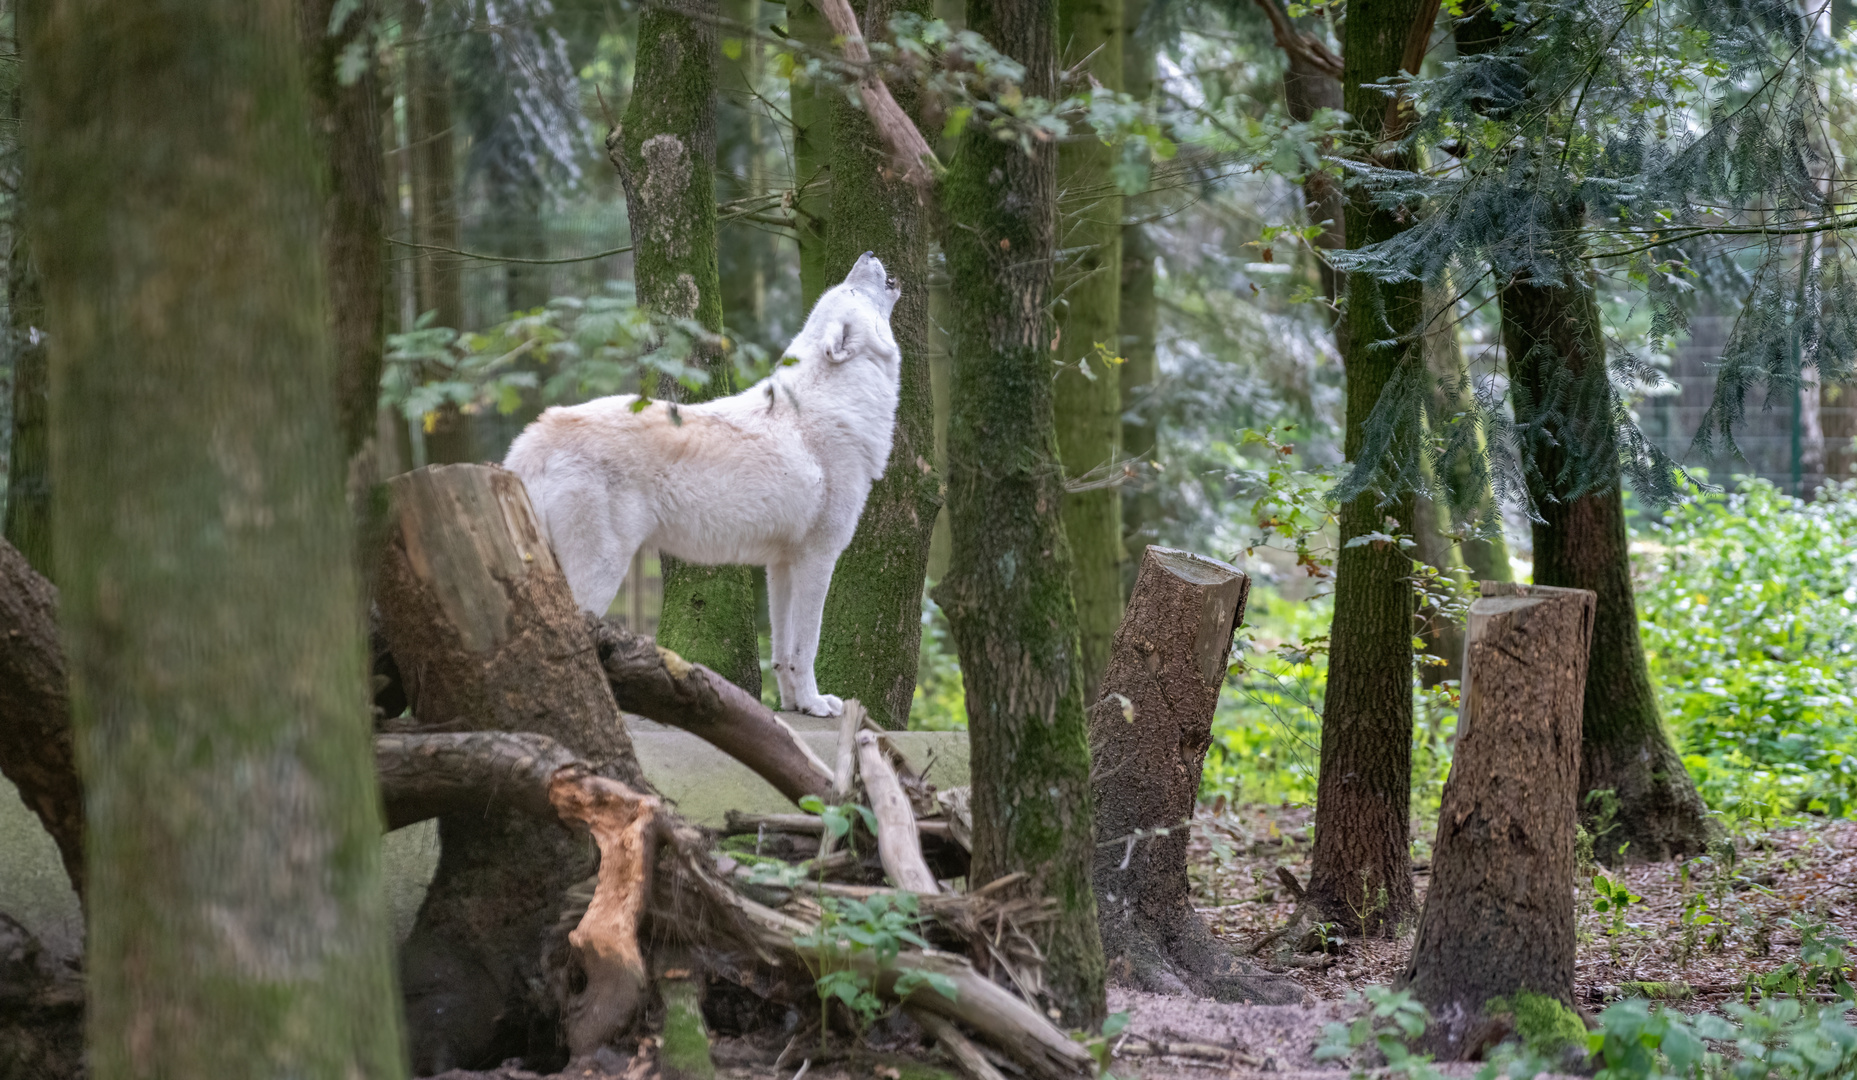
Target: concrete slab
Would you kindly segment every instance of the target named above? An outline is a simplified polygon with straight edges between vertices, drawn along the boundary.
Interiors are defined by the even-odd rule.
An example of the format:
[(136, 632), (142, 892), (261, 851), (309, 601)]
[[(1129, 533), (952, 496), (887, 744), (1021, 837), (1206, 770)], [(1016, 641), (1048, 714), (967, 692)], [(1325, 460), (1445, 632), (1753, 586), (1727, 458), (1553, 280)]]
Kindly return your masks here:
[[(627, 717), (636, 751), (647, 776), (684, 816), (703, 825), (721, 826), (726, 811), (787, 812), (794, 808), (784, 797), (744, 766), (687, 732), (637, 717)], [(75, 894), (68, 885), (54, 845), (11, 783), (0, 777), (0, 909), (18, 919), (57, 956), (80, 952), (83, 928)], [(386, 835), (382, 851), (390, 913), (398, 940), (406, 937), (437, 864), (439, 849), (436, 822), (426, 822)], [(966, 785), (969, 778), (969, 748), (965, 732), (902, 732), (891, 736), (907, 760), (940, 788)], [(780, 714), (824, 761), (833, 761), (836, 747), (836, 720)]]

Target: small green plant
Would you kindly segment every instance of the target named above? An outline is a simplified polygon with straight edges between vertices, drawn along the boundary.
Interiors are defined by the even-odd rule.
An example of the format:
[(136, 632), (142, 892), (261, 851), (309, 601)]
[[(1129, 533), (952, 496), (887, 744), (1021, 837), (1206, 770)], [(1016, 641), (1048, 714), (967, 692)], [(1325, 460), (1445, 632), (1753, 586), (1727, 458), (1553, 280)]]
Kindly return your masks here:
[(1600, 1014), (1597, 1029), (1588, 1036), (1588, 1046), (1602, 1063), (1595, 1080), (1842, 1080), (1857, 1074), (1857, 1032), (1843, 1011), (1819, 1010), (1792, 998), (1770, 998), (1754, 1006), (1732, 1003), (1724, 1007), (1727, 1018), (1706, 1012), (1691, 1018), (1669, 1008), (1655, 1008), (1641, 998), (1619, 1002)]
[[(877, 894), (866, 900), (829, 896), (821, 897), (821, 919), (817, 931), (794, 938), (800, 948), (814, 951), (815, 987), (823, 1010), (833, 999), (841, 1002), (862, 1029), (877, 1019), (885, 1011), (876, 991), (879, 978), (891, 970), (904, 944), (927, 948), (928, 944), (917, 931), (922, 921), (914, 893)], [(950, 978), (940, 974), (909, 967), (897, 974), (892, 993), (900, 1001), (915, 991), (925, 986), (952, 1000), (958, 990)]]
[(1852, 962), (1849, 951), (1850, 941), (1821, 919), (1798, 916), (1782, 920), (1801, 934), (1800, 958), (1763, 975), (1748, 977), (1747, 987), (1750, 994), (1773, 995), (1796, 995), (1829, 992), (1857, 1005), (1857, 992), (1850, 980)]
[(1115, 1012), (1105, 1018), (1097, 1034), (1089, 1035), (1082, 1032), (1072, 1032), (1072, 1038), (1082, 1044), (1096, 1062), (1099, 1076), (1107, 1080), (1115, 1080), (1109, 1070), (1116, 1037), (1126, 1030), (1130, 1022), (1130, 1015), (1125, 1012)]
[(874, 813), (867, 807), (856, 803), (836, 804), (827, 804), (818, 795), (807, 795), (798, 802), (801, 808), (822, 818), (826, 830), (832, 838), (843, 839), (860, 820), (871, 835), (877, 833), (877, 823)]
[(1607, 934), (1612, 940), (1612, 949), (1615, 960), (1618, 955), (1619, 939), (1628, 928), (1626, 917), (1629, 906), (1643, 901), (1643, 897), (1633, 893), (1623, 883), (1614, 881), (1602, 873), (1596, 873), (1592, 880), (1594, 895), (1591, 906), (1596, 913), (1607, 917)]
[[(1390, 1072), (1417, 1080), (1438, 1076), (1429, 1055), (1413, 1053), (1409, 1045), (1425, 1032), (1429, 1019), (1426, 1009), (1409, 990), (1396, 991), (1383, 985), (1366, 988), (1364, 995), (1368, 1008), (1350, 1024), (1334, 1022), (1325, 1025), (1323, 1041), (1311, 1055), (1318, 1061), (1344, 1060), (1364, 1067), (1367, 1050), (1377, 1051), (1385, 1061)], [(1361, 996), (1350, 994), (1348, 1000), (1357, 1002)]]

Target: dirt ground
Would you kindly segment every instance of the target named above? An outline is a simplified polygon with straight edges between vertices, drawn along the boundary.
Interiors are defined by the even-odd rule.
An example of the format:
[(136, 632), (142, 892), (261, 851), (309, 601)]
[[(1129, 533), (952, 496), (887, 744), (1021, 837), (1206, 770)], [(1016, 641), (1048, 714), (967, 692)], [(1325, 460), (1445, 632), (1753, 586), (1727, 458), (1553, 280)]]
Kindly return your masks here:
[[(1688, 1012), (1706, 1009), (1744, 994), (1748, 979), (1772, 976), (1799, 962), (1807, 934), (1857, 936), (1857, 821), (1832, 821), (1736, 839), (1732, 863), (1722, 856), (1602, 871), (1642, 899), (1629, 904), (1621, 924), (1593, 910), (1591, 881), (1581, 882), (1576, 898), (1580, 934), (1576, 994), (1589, 1014), (1624, 996), (1662, 997)], [(1110, 1010), (1130, 1015), (1111, 1071), (1122, 1080), (1296, 1080), (1331, 1080), (1348, 1072), (1312, 1060), (1326, 1024), (1355, 1015), (1349, 995), (1398, 977), (1411, 943), (1411, 926), (1388, 941), (1345, 940), (1326, 966), (1287, 970), (1308, 991), (1300, 1006), (1245, 1006), (1111, 989)], [(1198, 908), (1217, 934), (1241, 953), (1290, 918), (1295, 905), (1276, 875), (1280, 866), (1305, 881), (1309, 870), (1311, 813), (1306, 809), (1252, 806), (1201, 810), (1190, 849)], [(912, 1024), (898, 1017), (875, 1035), (879, 1052), (815, 1062), (796, 1052), (775, 1067), (785, 1036), (719, 1039), (714, 1050), (722, 1080), (922, 1080), (910, 1058), (935, 1059)], [(556, 1080), (609, 1076), (653, 1080), (659, 1074), (650, 1044), (637, 1054), (603, 1053), (601, 1060), (575, 1064)], [(444, 1080), (541, 1080), (513, 1068), (489, 1073), (444, 1073)], [(1428, 864), (1419, 862), (1417, 882), (1421, 900), (1428, 881)], [(1450, 1076), (1471, 1076), (1475, 1065), (1442, 1069)]]

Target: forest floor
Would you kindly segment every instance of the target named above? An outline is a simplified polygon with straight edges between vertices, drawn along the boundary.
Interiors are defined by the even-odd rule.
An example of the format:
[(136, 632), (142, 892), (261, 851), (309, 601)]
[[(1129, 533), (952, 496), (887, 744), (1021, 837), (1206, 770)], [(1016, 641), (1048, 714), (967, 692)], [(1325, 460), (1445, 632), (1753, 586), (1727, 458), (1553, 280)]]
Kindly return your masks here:
[[(1593, 1012), (1624, 996), (1663, 997), (1686, 1009), (1707, 1007), (1742, 996), (1750, 979), (1768, 979), (1774, 987), (1790, 974), (1808, 974), (1801, 953), (1809, 938), (1857, 939), (1857, 820), (1831, 820), (1736, 838), (1734, 860), (1706, 858), (1596, 870), (1643, 899), (1628, 904), (1621, 921), (1593, 910), (1594, 889), (1590, 877), (1579, 884), (1576, 992), (1582, 1006)], [(1201, 810), (1190, 847), (1197, 906), (1218, 935), (1242, 952), (1291, 917), (1296, 902), (1278, 879), (1277, 868), (1288, 869), (1300, 882), (1309, 879), (1312, 811), (1304, 808), (1246, 806)], [(1342, 940), (1330, 966), (1289, 970), (1315, 1000), (1338, 1000), (1369, 985), (1390, 983), (1401, 974), (1412, 941), (1412, 925), (1391, 940)], [(1429, 862), (1415, 865), (1417, 889), (1421, 903), (1429, 880)], [(1432, 827), (1415, 823), (1414, 836), (1429, 836)]]
[[(1637, 896), (1620, 919), (1593, 911), (1591, 878), (1579, 884), (1576, 994), (1589, 1015), (1622, 996), (1659, 997), (1686, 1011), (1704, 1010), (1743, 996), (1751, 980), (1778, 981), (1811, 973), (1804, 955), (1811, 940), (1857, 939), (1857, 820), (1815, 822), (1736, 839), (1734, 860), (1708, 858), (1599, 870)], [(1359, 990), (1395, 981), (1404, 967), (1414, 928), (1407, 926), (1393, 940), (1338, 940), (1330, 963), (1286, 972), (1307, 990), (1301, 1005), (1248, 1006), (1111, 989), (1110, 1010), (1129, 1014), (1126, 1040), (1188, 1045), (1191, 1055), (1162, 1058), (1118, 1056), (1111, 1067), (1116, 1078), (1152, 1080), (1321, 1080), (1349, 1075), (1345, 1067), (1317, 1063), (1312, 1056), (1326, 1024), (1355, 1016)], [(1197, 907), (1216, 932), (1240, 954), (1291, 918), (1296, 903), (1277, 877), (1279, 867), (1306, 882), (1311, 848), (1311, 812), (1300, 807), (1202, 807), (1190, 847)], [(717, 1039), (714, 1050), (720, 1080), (927, 1080), (917, 1061), (934, 1059), (911, 1024), (898, 1018), (879, 1024), (856, 1053), (781, 1053), (791, 1037), (773, 1030)], [(648, 1039), (642, 1048), (571, 1066), (558, 1080), (609, 1075), (634, 1080), (658, 1080), (655, 1051)], [(536, 1080), (534, 1073), (505, 1069), (487, 1073), (443, 1073), (443, 1080)], [(1428, 884), (1428, 864), (1421, 859), (1416, 868), (1420, 901)], [(1441, 1068), (1446, 1076), (1470, 1077), (1477, 1065)], [(1414, 836), (1429, 834), (1429, 824), (1415, 824)]]

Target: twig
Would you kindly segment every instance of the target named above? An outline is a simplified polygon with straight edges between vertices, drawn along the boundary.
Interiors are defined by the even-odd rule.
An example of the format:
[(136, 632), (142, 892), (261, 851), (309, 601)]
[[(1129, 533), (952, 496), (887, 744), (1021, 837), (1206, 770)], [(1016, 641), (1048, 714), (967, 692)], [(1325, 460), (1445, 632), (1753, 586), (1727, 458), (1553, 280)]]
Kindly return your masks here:
[(939, 888), (922, 855), (918, 826), (912, 806), (875, 735), (868, 731), (858, 731), (856, 737), (860, 770), (878, 825), (878, 850), (885, 871), (897, 886), (912, 892), (930, 894), (939, 892)]
[(871, 62), (871, 55), (848, 0), (821, 0), (819, 7), (841, 41), (841, 48), (847, 60), (862, 67), (859, 89), (867, 115), (890, 151), (894, 163), (905, 179), (916, 187), (920, 195), (926, 199), (943, 167), (911, 118), (904, 112)]

